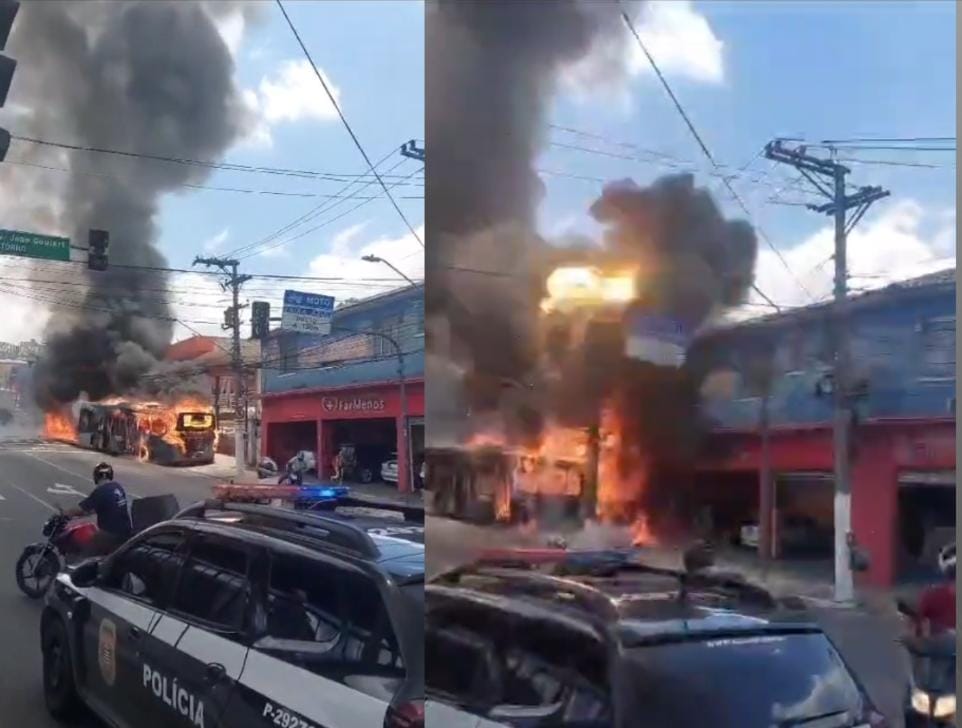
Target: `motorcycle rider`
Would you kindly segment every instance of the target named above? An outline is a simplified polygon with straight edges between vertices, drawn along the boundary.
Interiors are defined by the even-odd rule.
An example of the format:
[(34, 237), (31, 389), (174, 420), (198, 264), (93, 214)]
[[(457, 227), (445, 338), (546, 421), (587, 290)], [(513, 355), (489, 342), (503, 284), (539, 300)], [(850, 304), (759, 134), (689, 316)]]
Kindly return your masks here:
[(303, 484), (303, 476), (307, 469), (306, 455), (304, 451), (300, 451), (297, 455), (289, 460), (286, 467), (286, 471), (279, 479), (278, 484), (290, 483), (292, 485), (299, 486)]
[(944, 578), (943, 582), (928, 587), (923, 591), (919, 599), (918, 612), (921, 637), (938, 636), (944, 632), (956, 630), (956, 585), (955, 581), (956, 559), (956, 548), (954, 543), (940, 550), (938, 561), (939, 568)]
[(107, 555), (132, 536), (132, 526), (127, 496), (123, 487), (114, 480), (114, 471), (110, 464), (102, 462), (94, 468), (93, 477), (95, 487), (88, 497), (82, 500), (76, 508), (66, 510), (64, 514), (72, 518), (96, 513), (98, 531), (86, 546), (85, 551), (88, 556)]

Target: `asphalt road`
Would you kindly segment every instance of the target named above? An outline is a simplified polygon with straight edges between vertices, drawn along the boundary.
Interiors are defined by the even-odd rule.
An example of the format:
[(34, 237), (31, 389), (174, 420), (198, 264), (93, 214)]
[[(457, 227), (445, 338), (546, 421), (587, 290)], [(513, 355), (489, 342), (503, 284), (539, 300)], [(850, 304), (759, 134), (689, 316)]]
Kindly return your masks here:
[[(182, 468), (165, 468), (128, 459), (111, 458), (59, 444), (26, 440), (20, 441), (0, 440), (0, 646), (0, 724), (28, 728), (54, 728), (60, 725), (48, 716), (43, 702), (39, 634), (40, 603), (28, 599), (17, 588), (14, 576), (15, 563), (24, 545), (41, 539), (41, 525), (58, 506), (73, 506), (93, 488), (91, 473), (95, 464), (104, 459), (112, 462), (118, 480), (127, 488), (129, 496), (136, 497), (173, 493), (182, 505), (201, 499), (216, 481), (210, 476)], [(103, 724), (90, 717), (80, 728), (103, 728)]]

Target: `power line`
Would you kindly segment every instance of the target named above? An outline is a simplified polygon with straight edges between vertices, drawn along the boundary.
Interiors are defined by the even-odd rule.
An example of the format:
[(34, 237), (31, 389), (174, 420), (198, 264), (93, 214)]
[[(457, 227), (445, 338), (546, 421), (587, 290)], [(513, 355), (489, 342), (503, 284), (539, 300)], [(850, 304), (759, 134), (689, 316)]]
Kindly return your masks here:
[[(262, 246), (261, 250), (256, 252), (249, 252), (241, 258), (248, 258), (253, 255), (260, 254), (268, 250), (285, 245), (303, 237), (342, 218), (369, 203), (369, 200), (363, 200), (356, 205), (346, 210), (331, 218), (325, 220), (317, 225), (302, 231), (284, 240), (279, 241), (266, 246)], [(414, 236), (423, 248), (423, 244), (415, 232)]]
[[(245, 244), (231, 251), (228, 255), (235, 256), (257, 248), (275, 239), (289, 231), (335, 208), (351, 196), (345, 196), (334, 202), (324, 201), (307, 212), (282, 226), (266, 236), (252, 243)], [(342, 195), (360, 182), (359, 178), (350, 181), (338, 190), (336, 194)], [(398, 151), (398, 148), (393, 148), (375, 163), (379, 166)], [(392, 171), (406, 162), (407, 158), (402, 158), (393, 165), (388, 171)], [(369, 181), (350, 195), (355, 195), (361, 192), (374, 182)]]
[[(309, 198), (318, 198), (337, 199), (339, 195), (318, 193), (239, 188), (185, 183), (181, 183), (180, 187), (195, 190), (224, 192), (286, 197)], [(75, 174), (113, 180), (122, 183), (125, 179), (114, 175), (93, 172), (83, 171), (68, 168), (7, 159), (3, 163), (12, 165), (62, 173)], [(400, 199), (424, 199), (423, 196), (401, 196)], [(368, 199), (376, 199), (372, 197)]]
[(357, 174), (349, 174), (271, 167), (261, 167), (224, 162), (216, 162), (168, 156), (142, 152), (134, 152), (103, 147), (76, 144), (11, 134), (11, 139), (30, 144), (59, 148), (74, 151), (105, 154), (130, 158), (142, 159), (218, 170), (295, 177), (320, 179), (330, 181), (342, 182), (346, 179), (370, 176), (368, 172)]
[[(636, 40), (688, 128), (706, 157), (717, 171), (720, 167), (699, 134), (644, 43), (638, 34), (631, 19), (626, 11), (622, 9), (622, 17), (628, 28)], [(756, 229), (792, 277), (809, 298), (814, 298), (808, 290), (796, 276), (782, 254), (757, 224)], [(746, 205), (732, 185), (728, 178), (723, 176), (722, 181), (746, 214), (751, 218), (751, 214)], [(778, 307), (754, 282), (750, 285), (754, 291), (778, 311)]]
[[(280, 274), (251, 274), (252, 279), (313, 281), (323, 283), (367, 284), (371, 283), (396, 284), (403, 283), (404, 279), (397, 277), (385, 278), (381, 277), (363, 278), (349, 278), (333, 276), (329, 277), (288, 275)], [(130, 265), (111, 263), (111, 268), (117, 269), (168, 274), (169, 273), (179, 273), (217, 277), (221, 275), (213, 271), (205, 271), (189, 269), (154, 266)], [(44, 264), (65, 265), (76, 265), (87, 266), (84, 261), (45, 261)]]
[(340, 119), (368, 166), (370, 173), (374, 175), (398, 214), (416, 240), (423, 248), (424, 244), (378, 173), (356, 135), (348, 122), (335, 98), (319, 70), (285, 8), (281, 0), (276, 0), (276, 2), (316, 76), (322, 85), (331, 104), (337, 112)]
[(949, 137), (870, 137), (839, 139), (834, 139), (820, 140), (824, 144), (874, 143), (924, 143), (955, 142), (957, 138), (953, 136)]

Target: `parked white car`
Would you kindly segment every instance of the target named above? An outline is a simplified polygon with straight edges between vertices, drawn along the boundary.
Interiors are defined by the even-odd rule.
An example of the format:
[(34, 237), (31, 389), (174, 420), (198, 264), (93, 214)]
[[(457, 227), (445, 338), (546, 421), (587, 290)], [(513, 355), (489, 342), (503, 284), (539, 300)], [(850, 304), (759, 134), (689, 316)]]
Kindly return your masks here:
[(381, 479), (386, 482), (394, 483), (398, 483), (398, 463), (396, 458), (393, 458), (382, 463), (381, 470)]

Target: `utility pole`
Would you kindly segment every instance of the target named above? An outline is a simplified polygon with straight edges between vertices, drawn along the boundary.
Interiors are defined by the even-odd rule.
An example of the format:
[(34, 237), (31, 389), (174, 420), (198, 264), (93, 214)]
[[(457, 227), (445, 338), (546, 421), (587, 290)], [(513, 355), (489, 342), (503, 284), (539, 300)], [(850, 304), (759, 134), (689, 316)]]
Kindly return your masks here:
[(245, 450), (244, 425), (246, 421), (246, 393), (244, 385), (244, 371), (241, 351), (240, 314), (239, 292), (242, 285), (251, 279), (251, 275), (238, 275), (239, 260), (197, 256), (192, 264), (218, 268), (228, 277), (221, 285), (224, 290), (230, 288), (232, 295), (232, 305), (225, 313), (227, 314), (224, 328), (232, 330), (232, 366), (235, 384), (235, 478), (238, 482), (243, 479), (245, 471)]
[(411, 140), (402, 145), (400, 151), (401, 155), (418, 161), (425, 162), (425, 152), (424, 148), (419, 148), (417, 145), (415, 140)]
[[(805, 145), (787, 149), (780, 139), (766, 144), (765, 154), (768, 159), (795, 167), (830, 202), (820, 205), (806, 205), (813, 211), (833, 216), (835, 229), (834, 244), (834, 308), (832, 338), (834, 359), (833, 376), (834, 417), (833, 432), (835, 496), (834, 501), (834, 541), (835, 563), (834, 597), (837, 602), (851, 602), (854, 598), (851, 548), (851, 428), (855, 393), (852, 386), (850, 347), (847, 319), (847, 236), (873, 203), (891, 194), (880, 187), (860, 187), (851, 195), (846, 194), (846, 177), (851, 170), (832, 159), (824, 159), (808, 154)], [(849, 218), (846, 213), (851, 209), (855, 211)]]

